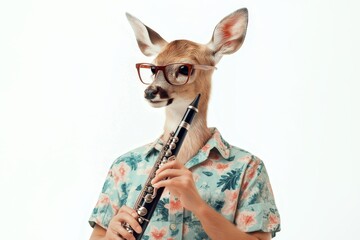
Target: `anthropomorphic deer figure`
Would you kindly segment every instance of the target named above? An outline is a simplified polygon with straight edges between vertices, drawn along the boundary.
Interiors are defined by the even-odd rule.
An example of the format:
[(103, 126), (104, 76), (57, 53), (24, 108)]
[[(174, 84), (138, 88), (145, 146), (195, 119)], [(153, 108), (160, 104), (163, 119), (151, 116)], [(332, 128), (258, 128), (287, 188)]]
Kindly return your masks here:
[[(173, 67), (169, 66), (169, 75), (173, 74), (184, 75), (179, 78), (184, 79), (189, 75), (188, 83), (181, 85), (170, 84), (166, 79), (166, 71), (157, 71), (152, 78), (152, 81), (145, 91), (145, 97), (153, 107), (166, 107), (166, 113), (165, 132), (164, 137), (168, 136), (169, 132), (173, 131), (179, 123), (187, 105), (191, 102), (199, 92), (201, 95), (201, 102), (197, 116), (192, 125), (192, 129), (186, 139), (181, 152), (177, 159), (184, 163), (200, 149), (206, 142), (209, 138), (211, 134), (207, 126), (207, 112), (211, 86), (211, 78), (215, 66), (225, 54), (231, 54), (235, 52), (240, 48), (244, 41), (247, 27), (248, 13), (246, 9), (240, 9), (222, 20), (216, 27), (210, 42), (207, 44), (201, 44), (186, 40), (176, 40), (169, 43), (163, 39), (160, 35), (129, 14), (127, 16), (136, 36), (139, 47), (143, 54), (147, 56), (155, 56), (153, 64), (157, 66), (164, 66), (175, 63), (184, 63), (191, 64), (192, 72), (187, 66), (179, 64)], [(176, 79), (173, 80), (177, 84)]]
[(226, 17), (217, 24), (209, 43), (201, 44), (186, 40), (166, 41), (156, 32), (131, 15), (126, 15), (134, 31), (138, 45), (144, 55), (154, 57), (153, 62), (136, 64), (140, 80), (147, 85), (144, 96), (152, 107), (165, 107), (166, 119), (162, 138), (150, 145), (136, 149), (118, 158), (113, 164), (93, 214), (89, 220), (94, 229), (91, 239), (133, 239), (133, 235), (124, 228), (124, 223), (128, 224), (137, 232), (141, 232), (141, 228), (137, 221), (138, 213), (131, 208), (139, 191), (153, 160), (158, 153), (158, 145), (165, 141), (178, 125), (189, 103), (199, 94), (201, 95), (198, 111), (176, 160), (168, 163), (158, 170), (152, 183), (155, 188), (165, 187), (169, 193), (164, 192), (153, 217), (144, 235), (144, 239), (240, 239), (244, 240), (269, 239), (280, 229), (280, 221), (265, 168), (261, 160), (245, 151), (230, 145), (223, 139), (217, 129), (207, 127), (207, 112), (211, 87), (211, 78), (216, 65), (224, 55), (235, 53), (244, 42), (248, 20), (248, 9), (239, 9)]

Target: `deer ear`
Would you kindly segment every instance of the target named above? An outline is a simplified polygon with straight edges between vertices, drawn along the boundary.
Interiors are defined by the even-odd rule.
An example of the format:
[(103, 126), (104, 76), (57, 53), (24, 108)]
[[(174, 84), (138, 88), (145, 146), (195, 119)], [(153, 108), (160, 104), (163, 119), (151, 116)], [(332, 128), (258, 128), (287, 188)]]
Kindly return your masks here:
[(162, 47), (166, 45), (167, 43), (160, 35), (150, 28), (143, 24), (140, 20), (133, 16), (128, 13), (126, 13), (127, 18), (131, 26), (132, 27), (136, 37), (138, 45), (143, 54), (147, 56), (152, 56), (159, 53), (161, 51)]
[(218, 62), (224, 54), (231, 54), (237, 51), (241, 46), (245, 38), (247, 28), (248, 20), (248, 10), (245, 8), (243, 8), (238, 10), (227, 16), (218, 23), (214, 30), (212, 38), (208, 45), (213, 51), (215, 56), (215, 61)]

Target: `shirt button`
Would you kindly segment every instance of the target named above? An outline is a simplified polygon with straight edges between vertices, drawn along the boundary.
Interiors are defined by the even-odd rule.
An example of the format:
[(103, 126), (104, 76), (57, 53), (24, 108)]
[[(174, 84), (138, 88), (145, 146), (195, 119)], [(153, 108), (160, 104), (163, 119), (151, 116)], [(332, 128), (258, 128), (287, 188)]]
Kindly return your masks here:
[(175, 229), (176, 231), (177, 226), (176, 228), (176, 224), (171, 224), (170, 227), (170, 229), (174, 231)]

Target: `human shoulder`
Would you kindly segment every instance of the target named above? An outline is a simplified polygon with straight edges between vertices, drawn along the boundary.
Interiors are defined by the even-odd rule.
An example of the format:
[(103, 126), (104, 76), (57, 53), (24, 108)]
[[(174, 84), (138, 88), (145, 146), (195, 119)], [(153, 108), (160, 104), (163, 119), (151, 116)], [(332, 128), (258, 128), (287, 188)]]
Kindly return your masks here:
[(234, 158), (234, 160), (241, 161), (249, 161), (254, 155), (248, 151), (243, 149), (244, 148), (236, 147), (238, 146), (229, 145), (230, 154), (230, 158)]
[(238, 146), (229, 145), (230, 155), (229, 160), (232, 161), (236, 162), (243, 165), (250, 166), (263, 166), (264, 164), (262, 160), (258, 157), (252, 153), (242, 148), (236, 147)]

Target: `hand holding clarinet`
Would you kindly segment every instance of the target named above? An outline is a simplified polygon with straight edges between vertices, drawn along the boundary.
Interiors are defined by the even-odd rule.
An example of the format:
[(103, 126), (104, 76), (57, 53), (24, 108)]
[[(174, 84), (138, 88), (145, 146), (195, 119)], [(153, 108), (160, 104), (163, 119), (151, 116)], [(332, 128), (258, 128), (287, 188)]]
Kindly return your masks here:
[(167, 187), (171, 193), (179, 198), (184, 208), (192, 211), (196, 211), (196, 202), (202, 201), (197, 191), (191, 172), (187, 169), (180, 162), (174, 161), (186, 136), (187, 132), (194, 117), (198, 111), (197, 107), (200, 99), (200, 93), (188, 107), (177, 129), (173, 132), (165, 145), (161, 151), (147, 180), (135, 204), (133, 209), (126, 206), (122, 206), (116, 216), (110, 222), (106, 235), (106, 239), (125, 239), (129, 240), (134, 239), (140, 240), (147, 226), (165, 187)]

